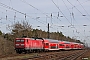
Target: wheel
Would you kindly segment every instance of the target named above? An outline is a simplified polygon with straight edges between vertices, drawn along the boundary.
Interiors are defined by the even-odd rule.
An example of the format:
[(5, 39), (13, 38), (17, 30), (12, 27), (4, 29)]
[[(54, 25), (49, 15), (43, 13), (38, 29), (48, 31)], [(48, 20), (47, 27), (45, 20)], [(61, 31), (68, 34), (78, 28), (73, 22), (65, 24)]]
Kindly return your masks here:
[(21, 53), (23, 52), (19, 49), (15, 51), (17, 52), (16, 53), (22, 54)]

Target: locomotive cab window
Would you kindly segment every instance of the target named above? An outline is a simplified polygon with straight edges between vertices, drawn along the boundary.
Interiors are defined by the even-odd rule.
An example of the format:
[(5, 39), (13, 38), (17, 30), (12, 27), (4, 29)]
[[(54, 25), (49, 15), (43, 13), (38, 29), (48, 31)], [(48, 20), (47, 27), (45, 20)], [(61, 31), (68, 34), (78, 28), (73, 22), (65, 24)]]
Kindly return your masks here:
[(24, 40), (16, 40), (16, 42), (24, 42)]
[(24, 40), (21, 40), (21, 42), (24, 42)]
[(20, 42), (20, 40), (16, 40), (16, 42)]

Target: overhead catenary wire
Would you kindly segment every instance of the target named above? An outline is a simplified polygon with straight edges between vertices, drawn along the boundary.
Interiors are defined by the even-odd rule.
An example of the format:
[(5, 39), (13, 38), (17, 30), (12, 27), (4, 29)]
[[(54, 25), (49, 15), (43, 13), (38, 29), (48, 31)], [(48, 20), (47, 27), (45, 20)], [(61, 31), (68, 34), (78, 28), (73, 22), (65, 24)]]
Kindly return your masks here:
[[(80, 10), (69, 1), (67, 0), (73, 7), (73, 8), (77, 8), (75, 9), (80, 13), (81, 13), (82, 16), (85, 16)], [(90, 21), (86, 16), (85, 18)], [(86, 11), (85, 8), (84, 10)]]
[[(72, 18), (75, 20), (73, 11), (72, 11), (71, 16), (72, 16)], [(60, 11), (61, 11), (58, 6), (55, 4), (55, 2), (52, 0), (52, 1)], [(75, 6), (73, 6), (73, 9)], [(71, 25), (72, 25), (72, 22), (71, 22)], [(75, 30), (78, 30), (75, 28)], [(65, 6), (68, 7), (66, 5)], [(67, 8), (68, 10), (70, 10)], [(82, 14), (81, 12), (78, 10)], [(73, 26), (73, 27), (75, 27)], [(63, 1), (64, 2), (64, 1)], [(64, 3), (65, 4), (65, 3)], [(70, 12), (70, 11), (69, 11)]]
[(90, 15), (89, 14), (80, 2), (81, 1), (77, 0), (78, 2), (84, 10), (88, 15), (89, 17)]
[(64, 1), (65, 0), (62, 0), (66, 7), (69, 12), (70, 13), (71, 13), (68, 7)]
[(4, 7), (15, 11), (21, 14), (25, 15), (25, 13), (19, 12), (21, 11), (15, 10), (15, 9), (4, 4), (0, 2), (0, 5)]
[(56, 4), (53, 0), (51, 0), (53, 3), (63, 15), (70, 24), (71, 24), (71, 23), (61, 10)]
[[(4, 7), (12, 10), (19, 13), (24, 15), (25, 17), (25, 13), (19, 11), (11, 7), (4, 4), (0, 2), (0, 5)], [(27, 15), (26, 16), (31, 18), (31, 19), (35, 20), (44, 25), (47, 25), (45, 23), (38, 20), (35, 19), (37, 18), (32, 18), (31, 16)], [(50, 26), (50, 28), (56, 29), (54, 28)]]
[[(84, 14), (75, 7), (77, 6), (74, 6), (71, 2), (67, 0), (73, 7), (74, 8), (76, 8), (82, 15)], [(83, 8), (83, 7), (78, 0), (77, 0), (84, 10), (88, 15), (87, 11)], [(90, 20), (87, 18), (86, 18), (86, 19)], [(73, 19), (75, 20), (74, 17)], [(86, 36), (85, 33), (84, 35)], [(74, 15), (73, 14), (73, 16), (74, 16)]]
[[(71, 26), (72, 24), (66, 17), (60, 9), (53, 0), (52, 1), (54, 4), (59, 10), (67, 20), (70, 24)], [(74, 33), (74, 35), (75, 35), (75, 34)]]
[(37, 10), (40, 11), (39, 9), (30, 4), (24, 0), (19, 0), (27, 4)]
[[(21, 14), (25, 15), (26, 14), (21, 12), (20, 11), (16, 10), (15, 9), (4, 4), (0, 2), (0, 5), (4, 7), (12, 10)], [(6, 12), (6, 21), (7, 19), (7, 10)], [(37, 22), (44, 24), (43, 22), (39, 21)], [(28, 15), (25, 16), (27, 16), (31, 18), (30, 16)], [(33, 18), (32, 18), (32, 19), (37, 20)]]
[[(78, 2), (81, 6), (88, 16), (90, 16), (89, 14), (79, 1), (77, 0)], [(88, 18), (86, 19), (90, 21), (90, 19)], [(83, 15), (81, 16), (85, 16), (87, 15)]]
[(75, 7), (77, 6), (74, 6), (71, 2), (67, 0), (73, 7), (74, 8), (76, 8), (82, 15), (84, 14)]
[(25, 0), (19, 0), (22, 2), (30, 6), (36, 10), (40, 12), (46, 16), (48, 17), (47, 13), (46, 13), (43, 11), (37, 8), (31, 4), (29, 3)]
[[(47, 13), (45, 13), (39, 9), (35, 7), (29, 3), (24, 0), (19, 0), (21, 1), (35, 9), (39, 11), (43, 14), (47, 16), (48, 17)], [(51, 26), (53, 25), (53, 21), (52, 23), (53, 17), (52, 19), (53, 15), (52, 13), (50, 14), (51, 20)], [(60, 18), (59, 21), (61, 21)], [(52, 27), (51, 27), (49, 28), (54, 28)], [(58, 16), (59, 18), (59, 13)], [(47, 22), (46, 21), (46, 23), (47, 23)]]
[[(51, 12), (50, 17), (49, 17), (48, 16), (47, 13), (45, 13), (39, 9), (35, 7), (29, 3), (24, 0), (20, 0), (23, 2), (27, 4), (35, 9), (39, 11), (43, 14), (45, 15), (49, 18), (52, 18), (51, 19), (51, 25), (50, 28), (54, 28), (52, 27), (51, 27), (53, 24), (52, 19), (53, 21), (53, 16)], [(59, 21), (62, 21), (59, 19), (58, 17)], [(59, 18), (59, 13), (58, 16)], [(48, 14), (49, 14), (50, 13), (48, 13)], [(47, 21), (46, 22), (47, 24)]]
[[(46, 16), (48, 17), (47, 13), (44, 12), (32, 5), (26, 1), (24, 0), (19, 0), (26, 4), (30, 6), (36, 10), (40, 12)], [(51, 17), (51, 24), (53, 24), (52, 21), (53, 17), (52, 19), (52, 12), (49, 18)], [(43, 22), (44, 22), (44, 21), (43, 20)], [(47, 22), (46, 21), (46, 23), (47, 23)]]
[[(19, 11), (11, 7), (4, 4), (0, 2), (0, 5), (4, 7), (12, 10), (19, 13), (24, 15), (25, 16), (25, 13)], [(29, 17), (30, 17), (30, 18), (35, 20), (39, 22), (39, 23), (46, 24), (42, 22), (37, 20), (36, 19), (31, 17), (31, 16), (27, 15), (26, 16)]]
[[(72, 16), (71, 18), (72, 15), (72, 11), (71, 13), (68, 7), (64, 1), (65, 0), (62, 0), (63, 2), (70, 14), (71, 22), (71, 26), (72, 24)], [(73, 11), (73, 8), (72, 9)]]
[[(72, 9), (72, 13), (71, 14), (73, 22), (74, 20), (78, 25), (78, 23), (75, 18), (73, 10), (73, 7)], [(77, 31), (77, 29), (74, 25), (74, 21), (72, 25), (72, 26), (76, 28), (74, 28), (76, 31), (76, 33), (83, 35), (82, 33)], [(79, 25), (78, 27), (82, 29)], [(74, 33), (74, 35), (75, 35), (75, 34)]]
[[(53, 23), (56, 23), (54, 21), (58, 21), (54, 19), (58, 17), (58, 20), (59, 20), (60, 14), (61, 12), (59, 11), (59, 13), (57, 11), (56, 14), (57, 14), (57, 16), (55, 16), (55, 14), (53, 12), (49, 12), (49, 13), (44, 13), (45, 15), (48, 15), (49, 18), (49, 21), (51, 19), (51, 16), (50, 15), (51, 15), (51, 13), (52, 13), (53, 16), (52, 15)], [(70, 14), (72, 18), (72, 20), (77, 20), (75, 19), (76, 17), (75, 17), (74, 11), (72, 11), (70, 10), (71, 8), (69, 9), (69, 7), (68, 6), (66, 6), (67, 7), (69, 13), (72, 13)], [(17, 14), (16, 14), (16, 17), (15, 20), (17, 20), (18, 19), (19, 20), (19, 18), (20, 18), (20, 20), (25, 20), (25, 15), (24, 14), (29, 15), (29, 14), (27, 14), (26, 12), (24, 14), (22, 14), (24, 16), (24, 19), (19, 17), (19, 16), (17, 16), (18, 15), (18, 12), (14, 11), (14, 13), (16, 12)], [(40, 19), (38, 19), (37, 21), (40, 21), (39, 23), (42, 24), (42, 23), (40, 23), (40, 22), (43, 22), (40, 19), (42, 19), (40, 15)], [(9, 11), (7, 15), (8, 16), (7, 20), (9, 20)], [(40, 12), (38, 8), (37, 9), (35, 9), (36, 7), (34, 9)], [(29, 21), (29, 19), (27, 19), (28, 16), (26, 16), (26, 20), (28, 20)], [(53, 28), (55, 29), (55, 27), (51, 26), (50, 28), (52, 27)], [(26, 1), (26, 2), (30, 4), (31, 3)], [(41, 14), (43, 14), (43, 12), (41, 11)], [(69, 21), (72, 24), (73, 24), (71, 21)], [(64, 1), (64, 3), (67, 3), (63, 0)], [(22, 1), (25, 1), (25, 0), (22, 0)], [(77, 5), (74, 6), (77, 7)], [(65, 13), (62, 11), (62, 13)], [(56, 27), (59, 25), (56, 25)], [(75, 33), (75, 30), (74, 30), (74, 33)], [(78, 29), (75, 27), (77, 29), (78, 32)], [(34, 19), (36, 19), (35, 17)], [(68, 20), (70, 20), (69, 18)], [(60, 22), (58, 22), (60, 24)], [(56, 4), (59, 7), (59, 6)], [(80, 7), (80, 4), (79, 4)], [(31, 5), (34, 6), (34, 5)], [(8, 11), (7, 9), (6, 10)], [(82, 14), (82, 11), (81, 11)], [(15, 16), (15, 13), (14, 16)], [(63, 21), (60, 21), (63, 22)], [(64, 15), (66, 15), (64, 14)], [(45, 17), (47, 17), (45, 16)], [(66, 17), (67, 18), (67, 16)], [(32, 17), (31, 18), (32, 19)], [(46, 23), (44, 22), (44, 23)], [(67, 4), (66, 4), (67, 5)], [(44, 7), (44, 6), (43, 6)], [(12, 8), (12, 7), (11, 7)], [(74, 7), (73, 7), (74, 8)], [(38, 10), (37, 9), (38, 9)], [(69, 11), (70, 11), (70, 12)], [(6, 13), (5, 14), (6, 14)], [(38, 13), (37, 13), (38, 14)], [(48, 15), (49, 14), (49, 15)], [(5, 18), (5, 17), (4, 18)], [(60, 19), (61, 20), (61, 19)], [(31, 23), (31, 22), (30, 22)], [(47, 22), (48, 23), (48, 22)], [(77, 24), (77, 23), (76, 23)], [(74, 26), (75, 26), (75, 25)], [(72, 29), (73, 30), (73, 29)], [(80, 33), (81, 33), (81, 32)]]

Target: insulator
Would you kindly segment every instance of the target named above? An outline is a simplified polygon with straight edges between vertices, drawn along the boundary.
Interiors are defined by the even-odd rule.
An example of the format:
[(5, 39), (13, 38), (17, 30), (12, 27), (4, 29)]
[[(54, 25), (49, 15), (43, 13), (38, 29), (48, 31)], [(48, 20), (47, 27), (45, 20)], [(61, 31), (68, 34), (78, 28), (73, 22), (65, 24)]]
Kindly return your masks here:
[(26, 19), (26, 13), (25, 15), (25, 21)]
[(52, 17), (52, 12), (51, 14), (51, 19)]
[(59, 11), (58, 13), (58, 18), (59, 16)]
[(6, 21), (7, 19), (7, 14), (6, 16)]
[(14, 19), (15, 21), (16, 16), (16, 12), (15, 11)]

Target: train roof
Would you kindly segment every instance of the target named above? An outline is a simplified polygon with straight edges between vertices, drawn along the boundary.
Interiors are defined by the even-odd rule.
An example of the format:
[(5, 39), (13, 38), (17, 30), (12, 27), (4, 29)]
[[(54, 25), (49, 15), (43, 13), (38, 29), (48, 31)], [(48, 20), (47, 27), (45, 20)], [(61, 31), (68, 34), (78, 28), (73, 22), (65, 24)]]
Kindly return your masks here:
[(15, 38), (18, 39), (32, 39), (30, 38)]
[(59, 41), (58, 40), (50, 39), (43, 39), (46, 40), (49, 42), (54, 43), (59, 43)]
[(64, 41), (59, 42), (65, 44), (70, 44), (72, 42)]
[(39, 39), (33, 38), (15, 38), (18, 39), (24, 39), (35, 40), (42, 40), (44, 39), (40, 39), (38, 38)]

